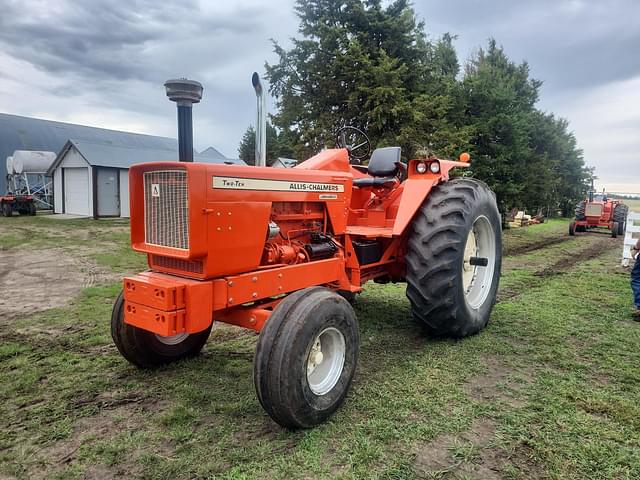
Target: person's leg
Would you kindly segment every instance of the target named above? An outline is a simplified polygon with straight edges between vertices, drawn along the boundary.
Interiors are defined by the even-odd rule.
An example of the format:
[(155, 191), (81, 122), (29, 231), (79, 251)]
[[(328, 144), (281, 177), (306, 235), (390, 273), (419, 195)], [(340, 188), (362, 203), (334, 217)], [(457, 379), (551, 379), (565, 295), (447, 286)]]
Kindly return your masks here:
[(634, 298), (634, 303), (637, 311), (640, 311), (640, 258), (638, 258), (635, 263), (631, 272), (631, 287), (633, 292)]

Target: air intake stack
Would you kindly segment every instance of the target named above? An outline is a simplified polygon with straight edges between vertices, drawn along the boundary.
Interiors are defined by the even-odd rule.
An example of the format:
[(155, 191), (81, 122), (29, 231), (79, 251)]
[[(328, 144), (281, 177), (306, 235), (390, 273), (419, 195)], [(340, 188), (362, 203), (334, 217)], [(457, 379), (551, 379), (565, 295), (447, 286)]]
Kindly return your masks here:
[(179, 160), (183, 162), (193, 162), (193, 137), (192, 114), (192, 105), (201, 101), (203, 90), (203, 86), (197, 81), (182, 78), (165, 81), (165, 85), (167, 97), (172, 101), (177, 102), (178, 126)]
[(254, 72), (252, 76), (252, 84), (256, 93), (257, 103), (257, 119), (255, 143), (255, 166), (266, 166), (266, 97), (264, 89), (257, 72)]

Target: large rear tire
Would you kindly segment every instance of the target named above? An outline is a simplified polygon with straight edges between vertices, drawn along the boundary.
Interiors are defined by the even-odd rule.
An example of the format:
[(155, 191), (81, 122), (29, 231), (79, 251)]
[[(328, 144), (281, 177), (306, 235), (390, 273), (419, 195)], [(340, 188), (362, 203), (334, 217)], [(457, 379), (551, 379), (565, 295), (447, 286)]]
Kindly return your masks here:
[(575, 219), (581, 221), (586, 220), (586, 203), (584, 200), (579, 202), (576, 206), (575, 211)]
[(124, 301), (123, 292), (120, 292), (114, 304), (111, 321), (111, 333), (114, 342), (123, 357), (133, 364), (141, 368), (152, 368), (194, 356), (200, 353), (209, 336), (211, 329), (211, 325), (204, 331), (192, 334), (183, 333), (170, 337), (162, 337), (151, 332), (124, 323)]
[[(501, 267), (502, 247), (500, 216), (494, 195), (486, 184), (474, 179), (458, 178), (435, 187), (414, 218), (406, 255), (407, 269), (407, 296), (410, 300), (413, 316), (424, 324), (432, 335), (462, 337), (476, 333), (485, 327), (496, 299)], [(486, 267), (477, 264), (486, 260)]]
[(613, 218), (614, 222), (617, 222), (619, 227), (618, 231), (618, 235), (624, 235), (626, 228), (626, 223), (628, 212), (628, 206), (624, 204), (618, 204), (614, 209)]
[(613, 238), (617, 238), (619, 229), (619, 223), (614, 221), (611, 228), (611, 237)]
[(311, 287), (291, 294), (279, 303), (260, 333), (254, 361), (254, 382), (258, 399), (265, 410), (275, 422), (286, 428), (308, 428), (323, 422), (333, 414), (345, 400), (355, 372), (359, 347), (359, 334), (355, 313), (349, 302), (336, 293), (322, 287)]

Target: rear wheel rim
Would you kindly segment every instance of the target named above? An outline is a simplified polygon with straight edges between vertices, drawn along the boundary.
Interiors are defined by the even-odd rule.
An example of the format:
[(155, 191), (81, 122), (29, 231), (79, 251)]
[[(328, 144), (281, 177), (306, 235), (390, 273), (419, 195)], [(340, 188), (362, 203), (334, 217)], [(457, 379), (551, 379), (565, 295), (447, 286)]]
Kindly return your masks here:
[[(465, 299), (469, 307), (473, 309), (478, 309), (485, 303), (491, 290), (494, 274), (496, 258), (496, 236), (489, 219), (483, 215), (476, 218), (466, 240), (462, 268), (462, 282)], [(474, 266), (470, 264), (470, 258), (474, 256), (482, 258), (487, 258), (488, 262), (487, 267), (479, 266)]]
[(338, 382), (342, 374), (344, 367), (346, 351), (346, 344), (344, 336), (339, 330), (333, 327), (325, 328), (315, 339), (308, 356), (306, 365), (307, 381), (310, 389), (314, 394), (319, 396), (324, 395), (331, 391)]
[(180, 344), (189, 337), (189, 334), (185, 332), (170, 336), (163, 336), (156, 334), (155, 336), (158, 341), (163, 344), (171, 346)]

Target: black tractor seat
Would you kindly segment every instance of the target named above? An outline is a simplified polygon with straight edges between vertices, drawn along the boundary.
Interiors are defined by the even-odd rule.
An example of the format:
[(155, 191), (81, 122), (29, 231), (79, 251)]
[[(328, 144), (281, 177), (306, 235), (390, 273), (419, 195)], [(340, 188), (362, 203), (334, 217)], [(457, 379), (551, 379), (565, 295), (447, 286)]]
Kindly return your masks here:
[(398, 178), (395, 176), (391, 177), (376, 177), (358, 178), (353, 181), (353, 185), (357, 187), (391, 187), (397, 182)]
[(405, 169), (404, 165), (401, 161), (401, 147), (387, 147), (374, 150), (371, 156), (366, 173), (370, 174), (370, 177), (354, 179), (353, 185), (357, 187), (392, 187), (396, 182), (399, 171)]

